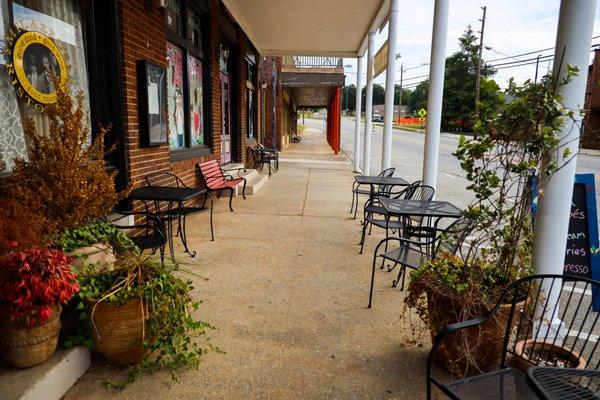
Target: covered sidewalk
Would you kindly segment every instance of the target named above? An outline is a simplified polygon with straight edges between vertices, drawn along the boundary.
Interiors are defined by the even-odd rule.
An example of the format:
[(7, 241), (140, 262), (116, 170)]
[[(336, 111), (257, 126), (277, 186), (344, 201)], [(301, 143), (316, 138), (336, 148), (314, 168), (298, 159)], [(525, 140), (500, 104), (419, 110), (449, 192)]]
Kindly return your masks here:
[(200, 369), (183, 372), (177, 384), (172, 383), (167, 372), (142, 376), (123, 391), (103, 388), (103, 382), (108, 378), (124, 377), (122, 370), (97, 361), (63, 399), (149, 399), (153, 398), (168, 399), (383, 399), (424, 398), (426, 349), (407, 346), (404, 341), (408, 333), (408, 323), (401, 319), (404, 294), (390, 287), (392, 275), (378, 271), (375, 307), (367, 310), (371, 254), (358, 255), (359, 221), (349, 219), (350, 191), (353, 179), (352, 166), (342, 155), (333, 155), (323, 132), (306, 129), (299, 144), (292, 144), (282, 153), (280, 170), (260, 193), (245, 200), (238, 198), (234, 201), (235, 212), (230, 213), (224, 200), (217, 201), (215, 241), (210, 242), (207, 215), (196, 216), (188, 226), (190, 243), (198, 252), (196, 258), (207, 281), (195, 280), (196, 294), (204, 302), (199, 311), (199, 317), (217, 327), (208, 334), (224, 354), (208, 353)]

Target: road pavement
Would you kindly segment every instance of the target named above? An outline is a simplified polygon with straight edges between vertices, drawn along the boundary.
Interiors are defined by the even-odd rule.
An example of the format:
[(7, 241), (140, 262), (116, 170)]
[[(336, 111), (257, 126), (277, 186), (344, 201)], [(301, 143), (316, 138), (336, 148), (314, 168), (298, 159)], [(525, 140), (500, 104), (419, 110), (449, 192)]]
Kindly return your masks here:
[[(468, 182), (465, 178), (458, 161), (452, 154), (456, 150), (459, 138), (459, 134), (442, 133), (440, 138), (438, 180), (436, 195), (438, 199), (450, 201), (460, 207), (466, 207), (473, 199), (473, 194), (466, 189)], [(391, 165), (397, 167), (396, 175), (400, 176), (409, 181), (421, 180), (423, 164), (424, 133), (393, 129), (392, 161)], [(342, 150), (350, 160), (354, 160), (354, 118), (343, 116), (341, 126), (341, 146)], [(371, 150), (371, 173), (375, 174), (381, 171), (382, 129), (381, 124), (376, 124), (373, 128)], [(578, 158), (577, 172), (582, 173), (596, 173), (596, 185), (600, 188), (600, 156), (594, 155), (581, 154)], [(322, 129), (324, 122), (319, 119), (305, 119), (305, 125)], [(361, 137), (361, 150), (364, 138), (364, 128)], [(597, 189), (597, 202), (599, 200)]]

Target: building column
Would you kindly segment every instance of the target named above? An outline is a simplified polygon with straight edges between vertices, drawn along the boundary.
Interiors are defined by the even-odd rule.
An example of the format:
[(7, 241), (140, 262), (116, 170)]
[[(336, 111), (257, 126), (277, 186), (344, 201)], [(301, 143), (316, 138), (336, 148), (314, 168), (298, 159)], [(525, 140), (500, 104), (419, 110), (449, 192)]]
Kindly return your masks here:
[[(580, 111), (584, 106), (591, 41), (593, 30), (596, 0), (561, 0), (553, 68), (553, 78), (559, 83), (565, 76), (567, 64), (580, 68), (578, 75), (573, 77), (569, 83), (557, 87), (557, 94), (561, 96), (565, 109), (573, 112), (572, 117), (565, 118), (559, 134), (561, 148), (553, 155), (558, 170), (545, 182), (540, 182), (540, 189), (544, 189), (544, 196), (539, 196), (535, 222), (533, 262), (537, 274), (563, 274), (565, 255), (578, 150), (581, 131), (581, 116)], [(548, 329), (564, 334), (562, 324), (557, 315), (542, 315), (542, 320), (552, 322), (540, 330), (542, 335)], [(549, 305), (557, 303), (560, 296), (560, 285), (553, 290), (551, 286), (540, 288)], [(567, 147), (572, 155), (565, 159), (562, 155)]]
[(365, 109), (365, 125), (364, 144), (363, 148), (364, 152), (364, 165), (363, 172), (366, 176), (370, 174), (370, 154), (371, 150), (372, 118), (372, 108), (373, 86), (373, 61), (375, 52), (374, 45), (375, 32), (369, 32), (368, 37), (367, 66), (366, 100)]
[(396, 57), (399, 10), (399, 0), (391, 0), (390, 5), (388, 32), (388, 45), (386, 75), (384, 123), (382, 145), (382, 170), (390, 168), (391, 164), (392, 138), (392, 134), (394, 119), (394, 104)]
[(363, 56), (357, 58), (357, 73), (355, 105), (356, 105), (355, 118), (355, 135), (354, 158), (354, 172), (361, 172), (360, 142), (360, 135), (362, 108), (362, 66)]
[[(558, 169), (543, 186), (544, 196), (540, 196), (535, 221), (534, 264), (536, 272), (547, 274), (562, 274), (564, 261), (578, 151), (581, 122), (580, 110), (584, 105), (591, 41), (593, 30), (596, 0), (561, 0), (554, 59), (553, 76), (559, 83), (564, 78), (567, 64), (579, 67), (579, 72), (568, 84), (557, 87), (557, 94), (561, 96), (565, 109), (573, 111), (573, 118), (566, 118), (559, 134), (562, 147), (554, 156)], [(562, 156), (563, 150), (568, 147), (572, 155), (565, 160)]]
[(422, 180), (424, 184), (437, 189), (437, 177), (439, 149), (444, 80), (449, 7), (449, 0), (436, 0), (435, 3), (433, 27), (430, 62), (429, 80), (427, 110), (427, 117)]

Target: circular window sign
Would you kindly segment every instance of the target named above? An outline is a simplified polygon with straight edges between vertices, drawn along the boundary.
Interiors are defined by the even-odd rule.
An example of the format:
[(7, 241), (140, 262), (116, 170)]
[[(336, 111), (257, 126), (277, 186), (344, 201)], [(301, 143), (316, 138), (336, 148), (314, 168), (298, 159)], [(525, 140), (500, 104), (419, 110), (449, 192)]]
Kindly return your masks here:
[(57, 100), (54, 76), (58, 79), (59, 86), (67, 82), (67, 66), (60, 49), (51, 38), (39, 32), (31, 31), (23, 31), (14, 41), (11, 51), (12, 57), (12, 70), (8, 65), (9, 71), (15, 76), (16, 80), (13, 84), (19, 97), (24, 97), (28, 104), (34, 103), (37, 110), (44, 109), (38, 105), (54, 104)]

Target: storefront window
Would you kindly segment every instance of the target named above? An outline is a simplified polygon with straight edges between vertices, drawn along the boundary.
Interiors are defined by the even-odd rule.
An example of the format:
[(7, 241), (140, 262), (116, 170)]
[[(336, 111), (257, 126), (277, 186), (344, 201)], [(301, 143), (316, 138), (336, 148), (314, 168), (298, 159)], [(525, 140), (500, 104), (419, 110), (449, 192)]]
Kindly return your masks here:
[[(167, 46), (168, 70), (167, 74), (168, 98), (168, 125), (170, 149), (175, 150), (203, 146), (207, 144), (204, 120), (205, 116), (205, 88), (204, 81), (206, 74), (203, 68), (203, 45), (202, 20), (199, 13), (190, 7), (190, 3), (171, 0), (167, 2), (167, 16), (171, 15), (173, 21), (186, 22), (177, 30), (167, 17), (167, 24), (170, 28), (167, 33), (168, 41)], [(184, 20), (179, 17), (185, 15)]]
[(256, 112), (255, 99), (254, 72), (256, 67), (254, 63), (249, 60), (246, 61), (247, 79), (246, 84), (247, 88), (247, 138), (255, 138), (255, 118)]
[(167, 81), (168, 125), (170, 148), (176, 148), (185, 147), (185, 127), (184, 104), (184, 91), (183, 84), (184, 80), (183, 71), (183, 51), (171, 43), (167, 43)]
[[(11, 45), (5, 42), (5, 38), (11, 29), (11, 23), (21, 31), (37, 32), (49, 37), (59, 50), (59, 58), (45, 45), (34, 43), (27, 46), (23, 54), (22, 63), (27, 86), (41, 95), (50, 95), (56, 91), (49, 72), (59, 73), (62, 60), (73, 92), (83, 92), (85, 109), (89, 111), (89, 99), (86, 61), (79, 6), (77, 1), (67, 0), (14, 0), (10, 2), (0, 2), (0, 52), (4, 53), (5, 47)], [(23, 136), (23, 121), (27, 116), (32, 119), (38, 131), (49, 132), (49, 119), (43, 111), (43, 103), (36, 105), (24, 95), (18, 96), (7, 72), (4, 56), (0, 58), (0, 133), (0, 164), (4, 164), (9, 171), (12, 167), (14, 157), (27, 158), (26, 142)]]
[(203, 85), (202, 80), (203, 76), (202, 65), (201, 61), (192, 56), (188, 57), (189, 94), (189, 123), (191, 131), (191, 146), (198, 146), (204, 144), (203, 128)]

